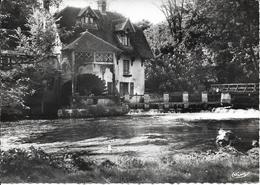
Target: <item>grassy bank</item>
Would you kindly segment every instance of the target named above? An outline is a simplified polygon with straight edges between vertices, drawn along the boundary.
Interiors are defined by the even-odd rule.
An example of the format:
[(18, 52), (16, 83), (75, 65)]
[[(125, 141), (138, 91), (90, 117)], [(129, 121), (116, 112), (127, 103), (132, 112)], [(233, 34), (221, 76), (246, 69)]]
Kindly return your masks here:
[(122, 157), (121, 160), (114, 162), (107, 160), (100, 162), (89, 160), (87, 153), (68, 153), (61, 155), (48, 155), (43, 151), (32, 147), (27, 151), (17, 149), (13, 149), (5, 152), (1, 152), (1, 182), (10, 183), (15, 183), (22, 182), (27, 183), (31, 182), (60, 183), (82, 183), (86, 182), (101, 183), (130, 183), (143, 183), (147, 182), (152, 183), (194, 182), (259, 182), (259, 177), (258, 173), (259, 169), (259, 153), (258, 148), (253, 149), (244, 154), (238, 152), (232, 148), (223, 148), (217, 152), (211, 151), (200, 153), (196, 152), (188, 154), (178, 154), (171, 156), (163, 157), (160, 161), (146, 162), (134, 157)]

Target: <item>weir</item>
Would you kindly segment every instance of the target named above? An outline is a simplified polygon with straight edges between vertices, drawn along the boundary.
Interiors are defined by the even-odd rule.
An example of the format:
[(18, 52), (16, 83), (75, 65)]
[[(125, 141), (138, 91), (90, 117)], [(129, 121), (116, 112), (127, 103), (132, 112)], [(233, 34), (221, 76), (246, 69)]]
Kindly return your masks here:
[[(131, 96), (128, 104), (131, 109), (159, 109), (164, 111), (173, 110), (171, 111), (188, 110), (192, 111), (195, 110), (202, 110), (214, 108), (214, 107), (231, 106), (235, 108), (254, 108), (258, 109), (259, 101), (258, 96), (259, 98), (259, 91), (258, 93), (259, 86), (251, 84), (246, 85), (244, 84), (240, 85), (236, 84), (237, 90), (232, 87), (236, 86), (233, 84), (229, 86), (225, 85), (217, 84), (219, 85), (212, 85), (209, 91), (203, 91), (199, 93), (180, 92), (170, 93), (165, 93), (159, 97), (154, 98), (149, 94), (145, 94), (144, 96), (136, 95)], [(240, 90), (243, 86), (244, 90)], [(227, 87), (231, 90), (229, 92)]]

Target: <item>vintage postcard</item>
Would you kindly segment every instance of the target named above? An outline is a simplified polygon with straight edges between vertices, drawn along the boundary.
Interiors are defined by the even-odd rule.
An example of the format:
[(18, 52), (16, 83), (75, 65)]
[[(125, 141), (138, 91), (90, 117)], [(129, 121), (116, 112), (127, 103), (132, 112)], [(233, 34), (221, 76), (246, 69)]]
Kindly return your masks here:
[(259, 0), (59, 0), (0, 0), (0, 84), (1, 154), (0, 183), (165, 183), (259, 183)]

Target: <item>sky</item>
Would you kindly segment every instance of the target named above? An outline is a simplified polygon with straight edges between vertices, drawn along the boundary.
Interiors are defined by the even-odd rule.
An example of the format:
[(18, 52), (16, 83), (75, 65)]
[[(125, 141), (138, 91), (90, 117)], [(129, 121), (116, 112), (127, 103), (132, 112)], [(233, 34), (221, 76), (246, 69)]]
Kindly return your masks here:
[[(107, 0), (107, 7), (108, 11), (114, 11), (120, 13), (131, 20), (134, 24), (135, 23), (144, 19), (148, 20), (154, 24), (161, 22), (165, 20), (163, 13), (160, 10), (160, 5), (162, 1), (163, 0)], [(97, 8), (97, 0), (62, 0), (64, 1), (62, 7), (69, 6), (79, 7), (84, 8), (82, 7), (90, 6), (95, 9)]]

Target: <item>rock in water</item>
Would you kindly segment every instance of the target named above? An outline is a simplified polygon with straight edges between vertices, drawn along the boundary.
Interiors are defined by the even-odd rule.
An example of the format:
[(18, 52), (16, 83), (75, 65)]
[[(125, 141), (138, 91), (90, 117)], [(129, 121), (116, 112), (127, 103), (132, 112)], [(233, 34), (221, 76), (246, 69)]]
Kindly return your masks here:
[(219, 128), (218, 135), (216, 138), (216, 144), (221, 147), (227, 146), (228, 145), (232, 146), (236, 141), (238, 139), (233, 132), (229, 130), (225, 130), (221, 128), (220, 130)]
[(259, 142), (257, 140), (253, 140), (252, 143), (252, 147), (259, 147)]

